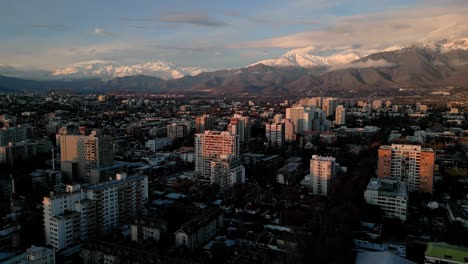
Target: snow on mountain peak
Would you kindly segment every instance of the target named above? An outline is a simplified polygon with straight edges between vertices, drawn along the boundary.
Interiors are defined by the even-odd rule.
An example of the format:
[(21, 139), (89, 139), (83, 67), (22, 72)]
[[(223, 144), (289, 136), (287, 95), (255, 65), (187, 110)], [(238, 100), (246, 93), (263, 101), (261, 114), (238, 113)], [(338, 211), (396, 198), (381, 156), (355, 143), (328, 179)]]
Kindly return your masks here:
[(286, 53), (277, 59), (272, 59), (260, 61), (251, 65), (262, 64), (272, 66), (285, 67), (289, 66), (302, 67), (306, 68), (320, 66), (329, 66), (345, 64), (349, 63), (362, 57), (371, 53), (350, 49), (346, 50), (327, 56), (319, 56), (308, 53), (314, 49), (312, 48), (309, 49), (305, 48), (300, 49), (294, 49)]
[(425, 48), (431, 49), (437, 52), (444, 53), (446, 53), (455, 50), (463, 50), (467, 51), (468, 49), (468, 38), (466, 37), (464, 38), (458, 38), (446, 39), (435, 41), (433, 40), (416, 42), (414, 45)]
[(139, 64), (126, 65), (122, 65), (113, 61), (101, 60), (89, 61), (81, 62), (69, 65), (66, 67), (52, 71), (51, 76), (71, 79), (78, 78), (86, 78), (93, 77), (107, 79), (135, 75), (147, 75), (161, 78), (162, 79), (173, 79), (180, 78), (187, 75), (195, 75), (208, 70), (200, 67), (183, 67), (167, 62), (158, 60)]

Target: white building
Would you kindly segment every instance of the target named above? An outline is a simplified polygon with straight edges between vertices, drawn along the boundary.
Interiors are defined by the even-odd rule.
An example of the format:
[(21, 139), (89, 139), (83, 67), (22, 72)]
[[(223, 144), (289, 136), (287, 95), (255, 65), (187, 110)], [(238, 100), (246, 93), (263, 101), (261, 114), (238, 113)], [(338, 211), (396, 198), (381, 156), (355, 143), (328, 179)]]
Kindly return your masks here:
[(205, 133), (196, 134), (195, 139), (195, 171), (199, 173), (202, 177), (211, 178), (211, 162), (216, 161), (222, 156), (230, 156), (235, 159), (239, 158), (240, 148), (239, 135), (233, 135), (229, 132), (225, 131), (205, 131)]
[(393, 178), (387, 178), (389, 177), (380, 179), (374, 178), (371, 179), (364, 194), (364, 196), (366, 203), (379, 206), (383, 211), (386, 216), (392, 218), (397, 218), (405, 222), (407, 217), (408, 199), (408, 189), (406, 183)]
[(161, 149), (172, 144), (173, 142), (173, 138), (169, 137), (164, 137), (162, 138), (157, 138), (150, 140), (149, 140), (145, 143), (145, 147), (149, 148), (152, 152), (156, 152), (156, 151)]
[(221, 192), (233, 187), (236, 184), (241, 184), (245, 183), (245, 168), (240, 162), (240, 160), (231, 159), (228, 157), (223, 157), (218, 160), (211, 162), (211, 174), (210, 181), (211, 179), (211, 184), (215, 184), (219, 186)]
[(74, 186), (67, 186), (66, 192), (57, 195), (53, 194), (49, 197), (44, 197), (43, 202), (44, 222), (45, 230), (46, 244), (51, 246), (57, 251), (80, 242), (96, 235), (110, 231), (117, 227), (120, 224), (128, 220), (142, 211), (148, 198), (148, 180), (147, 176), (141, 175), (137, 175), (126, 177), (126, 175), (118, 175), (116, 180), (84, 188), (78, 185)]
[(339, 105), (336, 109), (335, 114), (335, 124), (338, 125), (346, 125), (346, 109), (343, 105)]
[(325, 195), (325, 196), (329, 194), (331, 190), (331, 185), (339, 167), (339, 164), (336, 163), (336, 159), (333, 157), (324, 157), (316, 155), (313, 155), (310, 161), (310, 175), (312, 183), (312, 190), (314, 194), (319, 195)]

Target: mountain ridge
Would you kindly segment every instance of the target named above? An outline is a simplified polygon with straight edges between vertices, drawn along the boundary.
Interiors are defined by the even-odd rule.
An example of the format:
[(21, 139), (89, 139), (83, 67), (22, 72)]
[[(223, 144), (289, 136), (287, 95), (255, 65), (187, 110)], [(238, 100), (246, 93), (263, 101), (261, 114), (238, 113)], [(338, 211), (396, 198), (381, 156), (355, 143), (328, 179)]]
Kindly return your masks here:
[(427, 47), (414, 45), (402, 49), (373, 53), (350, 62), (342, 68), (320, 67), (307, 68), (290, 66), (280, 67), (258, 64), (238, 69), (203, 72), (194, 76), (186, 76), (176, 79), (164, 80), (157, 77), (142, 75), (119, 77), (108, 80), (86, 79), (79, 80), (39, 81), (0, 78), (0, 87), (16, 90), (36, 90), (40, 91), (63, 88), (87, 91), (104, 92), (127, 90), (140, 92), (179, 91), (191, 93), (226, 94), (256, 93), (261, 94), (295, 93), (299, 91), (330, 90), (349, 90), (372, 89), (376, 90), (402, 88), (431, 88), (449, 86), (468, 87), (468, 79), (464, 77), (468, 72), (468, 50), (460, 49), (443, 52)]

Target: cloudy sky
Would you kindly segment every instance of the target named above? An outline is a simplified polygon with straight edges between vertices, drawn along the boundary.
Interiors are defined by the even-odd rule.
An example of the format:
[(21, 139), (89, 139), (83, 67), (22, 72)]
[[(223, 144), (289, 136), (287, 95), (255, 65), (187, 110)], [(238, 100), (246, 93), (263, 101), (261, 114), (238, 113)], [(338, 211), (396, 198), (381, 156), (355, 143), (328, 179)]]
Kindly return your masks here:
[(417, 41), (436, 40), (446, 38), (468, 37), (468, 0), (271, 0), (239, 0), (235, 1), (209, 0), (135, 0), (131, 1), (117, 0), (2, 0), (0, 11), (0, 64), (47, 69), (52, 69), (78, 62), (92, 60), (111, 60), (123, 63), (138, 63), (156, 60), (163, 60), (186, 66), (198, 66), (213, 69), (242, 67), (260, 60), (278, 57), (290, 49), (305, 49), (312, 53), (320, 55), (347, 49), (383, 49), (393, 46), (407, 45)]

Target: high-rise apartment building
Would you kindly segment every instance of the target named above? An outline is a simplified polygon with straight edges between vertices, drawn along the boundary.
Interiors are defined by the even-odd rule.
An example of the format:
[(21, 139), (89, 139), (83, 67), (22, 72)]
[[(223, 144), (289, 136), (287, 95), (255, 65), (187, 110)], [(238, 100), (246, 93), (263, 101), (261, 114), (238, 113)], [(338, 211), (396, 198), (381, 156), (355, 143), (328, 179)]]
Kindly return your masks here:
[(290, 119), (286, 119), (283, 121), (284, 125), (284, 132), (285, 130), (284, 137), (284, 141), (287, 142), (292, 143), (290, 142), (295, 142), (297, 138), (295, 132), (295, 125)]
[(326, 116), (326, 117), (334, 115), (336, 107), (338, 106), (338, 100), (335, 98), (322, 98), (322, 100), (321, 109), (325, 112)]
[[(75, 129), (73, 134), (66, 133), (62, 129), (58, 136), (60, 146), (61, 162), (66, 164), (70, 163), (77, 164), (74, 166), (62, 166), (62, 171), (66, 179), (70, 175), (77, 175), (83, 181), (87, 183), (96, 183), (100, 181), (100, 179), (91, 179), (90, 169), (106, 167), (110, 166), (114, 164), (113, 139), (111, 136), (103, 135), (100, 130), (93, 130), (89, 136), (81, 135), (77, 135)], [(68, 168), (76, 168), (77, 172), (68, 171)]]
[(315, 155), (313, 155), (310, 161), (310, 173), (312, 184), (312, 189), (314, 194), (319, 195), (326, 195), (330, 194), (332, 182), (337, 173), (339, 165), (334, 157), (326, 157)]
[(432, 193), (433, 189), (433, 183), (434, 161), (435, 157), (434, 152), (431, 148), (423, 148), (418, 145), (392, 144), (391, 146), (385, 145), (381, 146), (378, 152), (378, 177), (394, 177), (401, 181), (407, 182), (409, 191), (419, 191)]
[(231, 134), (235, 135), (239, 135), (239, 139), (241, 144), (246, 143), (249, 141), (251, 134), (251, 125), (249, 117), (240, 115), (239, 114), (235, 114), (231, 119), (227, 130), (231, 132)]
[(49, 197), (44, 197), (43, 202), (44, 221), (46, 244), (51, 246), (57, 251), (75, 244), (100, 234), (108, 232), (116, 228), (138, 214), (141, 213), (148, 198), (148, 180), (147, 176), (141, 175), (125, 176), (127, 175), (118, 175), (116, 180), (84, 188), (80, 186), (67, 186), (66, 192), (58, 194), (53, 194)]
[(189, 122), (175, 122), (167, 126), (167, 136), (171, 138), (181, 138), (187, 136), (191, 131), (191, 126)]
[(315, 131), (324, 131), (326, 128), (326, 114), (321, 110), (313, 107), (297, 106), (298, 105), (286, 109), (286, 118), (291, 120), (294, 124), (295, 132), (297, 134), (312, 130)]
[(225, 156), (217, 160), (211, 162), (211, 174), (210, 181), (211, 179), (211, 184), (215, 184), (219, 186), (220, 191), (224, 191), (232, 187), (236, 184), (240, 184), (245, 183), (245, 167), (241, 163), (239, 159), (235, 159)]
[(215, 125), (215, 121), (214, 117), (207, 114), (203, 114), (205, 115), (197, 116), (195, 122), (196, 129), (196, 133), (204, 133), (205, 130), (213, 130)]
[(381, 179), (373, 178), (371, 179), (364, 194), (364, 197), (367, 204), (375, 205), (379, 206), (387, 217), (393, 218), (397, 218), (403, 221), (406, 221), (408, 205), (408, 191), (407, 184), (394, 178), (388, 177), (386, 178), (379, 178)]
[(211, 161), (217, 161), (222, 155), (229, 156), (236, 159), (239, 158), (240, 148), (239, 135), (233, 134), (227, 131), (205, 131), (204, 133), (200, 133), (195, 135), (195, 171), (204, 177), (209, 178), (211, 177)]
[(10, 143), (16, 143), (27, 140), (28, 130), (32, 128), (26, 124), (22, 124), (24, 125), (19, 125), (15, 127), (4, 127), (0, 129), (0, 146), (5, 146), (9, 144)]
[(335, 114), (335, 124), (338, 125), (346, 125), (346, 109), (343, 105), (339, 105), (336, 109)]
[(0, 148), (0, 164), (8, 164), (13, 167), (17, 161), (25, 160), (30, 159), (36, 156), (38, 151), (38, 143), (20, 142), (15, 144), (10, 142), (10, 143)]
[(285, 128), (285, 124), (283, 123), (267, 123), (266, 126), (266, 137), (269, 143), (273, 146), (282, 146), (284, 142)]

